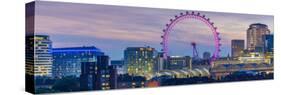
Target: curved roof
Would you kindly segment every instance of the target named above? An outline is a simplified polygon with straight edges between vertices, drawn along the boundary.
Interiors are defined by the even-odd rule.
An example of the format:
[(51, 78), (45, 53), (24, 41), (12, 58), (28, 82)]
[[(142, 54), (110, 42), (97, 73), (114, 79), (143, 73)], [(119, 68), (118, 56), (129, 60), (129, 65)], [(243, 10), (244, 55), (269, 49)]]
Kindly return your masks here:
[(205, 68), (199, 68), (201, 69), (196, 68), (198, 69), (188, 70), (165, 70), (158, 73), (155, 73), (154, 76), (161, 76), (165, 75), (172, 76), (187, 76), (187, 75), (191, 77), (202, 76), (210, 76), (210, 74), (209, 70)]

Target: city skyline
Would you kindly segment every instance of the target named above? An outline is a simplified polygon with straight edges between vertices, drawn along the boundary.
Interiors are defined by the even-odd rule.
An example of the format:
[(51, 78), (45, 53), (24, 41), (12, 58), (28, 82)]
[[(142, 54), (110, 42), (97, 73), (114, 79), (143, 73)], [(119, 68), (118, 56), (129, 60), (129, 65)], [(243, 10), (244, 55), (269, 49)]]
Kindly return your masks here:
[(105, 5), (66, 3), (57, 2), (34, 1), (30, 3), (26, 4), (26, 37), (25, 41), (26, 45), (25, 49), (26, 67), (26, 91), (32, 93), (48, 93), (99, 90), (105, 90), (129, 88), (139, 88), (180, 85), (227, 82), (255, 80), (264, 80), (273, 79), (274, 73), (274, 43), (273, 16), (243, 14), (223, 13), (164, 9), (131, 7), (111, 6)]
[[(155, 48), (158, 52), (162, 48), (160, 44), (161, 40), (160, 36), (164, 33), (162, 31), (164, 28), (166, 23), (177, 14), (181, 12), (186, 12), (183, 10), (162, 9), (150, 8), (128, 7), (113, 6), (78, 4), (45, 2), (38, 2), (39, 6), (37, 8), (35, 22), (36, 23), (35, 33), (50, 35), (50, 38), (53, 42), (53, 48), (66, 47), (89, 46), (95, 46), (99, 48), (111, 57), (111, 59), (121, 59), (123, 56), (123, 51), (128, 47), (138, 47), (149, 46)], [(273, 32), (273, 16), (259, 15), (224, 13), (208, 12), (198, 11), (211, 19), (215, 24), (217, 26), (222, 38), (222, 56), (226, 56), (231, 53), (230, 50), (231, 39), (241, 39), (246, 40), (246, 31), (250, 24), (255, 23), (262, 23), (268, 25), (270, 30)], [(171, 41), (169, 42), (171, 55), (192, 55), (192, 48), (188, 43), (195, 40), (198, 44), (199, 55), (201, 56), (204, 51), (212, 52), (213, 43), (209, 41), (213, 39), (209, 28), (199, 21), (189, 20), (181, 23), (175, 27), (174, 32), (170, 36)]]

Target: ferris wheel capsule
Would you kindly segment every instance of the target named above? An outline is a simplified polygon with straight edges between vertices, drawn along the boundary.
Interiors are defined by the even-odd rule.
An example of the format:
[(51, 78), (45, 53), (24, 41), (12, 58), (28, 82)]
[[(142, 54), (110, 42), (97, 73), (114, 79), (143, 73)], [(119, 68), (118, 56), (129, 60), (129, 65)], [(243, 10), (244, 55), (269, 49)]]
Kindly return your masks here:
[(192, 11), (192, 15), (194, 15), (194, 11)]
[(202, 15), (203, 18), (205, 18), (205, 15)]
[(173, 20), (174, 19), (170, 19), (171, 23)]
[(183, 13), (180, 13), (180, 15), (183, 15)]

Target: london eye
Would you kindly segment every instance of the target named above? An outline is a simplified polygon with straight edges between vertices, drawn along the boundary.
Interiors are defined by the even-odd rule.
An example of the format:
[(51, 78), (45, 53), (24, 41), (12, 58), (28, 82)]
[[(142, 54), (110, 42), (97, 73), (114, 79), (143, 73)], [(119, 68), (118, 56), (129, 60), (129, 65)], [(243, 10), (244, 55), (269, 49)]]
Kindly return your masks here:
[(220, 42), (221, 38), (219, 36), (219, 30), (218, 32), (217, 27), (214, 26), (214, 22), (211, 22), (210, 18), (207, 18), (205, 15), (198, 12), (188, 12), (188, 11), (184, 13), (180, 13), (179, 15), (175, 15), (174, 18), (170, 19), (169, 24), (168, 22), (163, 30), (163, 35), (161, 36), (162, 40), (160, 44), (162, 45), (162, 49), (161, 50), (163, 53), (164, 60), (165, 58), (166, 60), (168, 55), (169, 57), (168, 49), (169, 51), (169, 42), (168, 44), (169, 39), (169, 35), (172, 31), (173, 28), (180, 22), (184, 20), (188, 20), (192, 19), (197, 20), (202, 22), (211, 30), (212, 34), (212, 37), (215, 39), (211, 42), (214, 43), (214, 50), (212, 51), (211, 62), (210, 61), (211, 65), (213, 61), (217, 59), (220, 55), (221, 48), (220, 50), (221, 44)]

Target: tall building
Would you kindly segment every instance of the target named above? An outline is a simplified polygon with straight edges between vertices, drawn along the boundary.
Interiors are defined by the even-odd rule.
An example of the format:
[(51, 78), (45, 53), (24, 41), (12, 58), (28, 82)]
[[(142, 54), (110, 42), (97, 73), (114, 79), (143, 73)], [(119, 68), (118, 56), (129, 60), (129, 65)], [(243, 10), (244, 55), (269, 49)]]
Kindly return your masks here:
[(273, 62), (274, 58), (274, 52), (273, 54), (274, 50), (274, 41), (273, 34), (269, 34), (267, 35), (263, 35), (263, 39), (265, 43), (264, 44), (264, 51), (266, 63), (268, 63), (273, 64), (274, 60)]
[(263, 35), (264, 47), (265, 52), (273, 52), (274, 41), (273, 40), (273, 34), (266, 34), (268, 35)]
[(81, 90), (104, 90), (113, 89), (117, 88), (117, 72), (115, 67), (111, 65), (110, 66), (109, 60), (110, 60), (108, 56), (97, 56), (97, 62), (82, 62), (81, 69), (82, 70), (80, 78), (80, 82)]
[(119, 75), (128, 73), (127, 72), (127, 70), (124, 65), (124, 61), (122, 60), (111, 60), (111, 65), (116, 67), (117, 73)]
[(127, 66), (128, 73), (129, 75), (142, 76), (146, 76), (148, 74), (152, 74), (153, 72), (153, 68), (154, 58), (156, 57), (156, 53), (157, 54), (155, 49), (150, 47), (128, 47), (124, 52), (124, 61)]
[(164, 70), (165, 60), (164, 59), (163, 52), (159, 52), (157, 55), (156, 59), (155, 57), (154, 67), (153, 65), (154, 71), (152, 72), (159, 72), (163, 70)]
[(251, 24), (248, 29), (247, 32), (247, 49), (251, 51), (259, 51), (257, 52), (264, 51), (262, 50), (264, 46), (264, 42), (262, 38), (263, 35), (270, 34), (270, 30), (269, 30), (267, 25), (259, 23), (253, 23), (255, 24)]
[(166, 67), (166, 69), (170, 70), (174, 70), (189, 69), (191, 65), (190, 59), (191, 61), (191, 57), (187, 56), (168, 56), (168, 63)]
[(54, 57), (53, 64), (53, 77), (57, 77), (74, 76), (79, 77), (81, 73), (81, 63), (84, 62), (96, 62), (96, 56), (104, 55), (104, 53), (99, 49), (93, 46), (88, 46), (90, 47), (77, 47), (59, 48), (54, 48), (53, 51), (53, 59)]
[(244, 44), (245, 46), (244, 40), (231, 40), (231, 56), (233, 57), (237, 57), (242, 56), (244, 49)]
[(49, 37), (48, 35), (35, 35), (33, 36), (27, 36), (26, 41), (27, 39), (27, 43), (26, 51), (27, 49), (26, 62), (26, 73), (30, 75), (39, 76), (51, 76), (52, 74), (52, 60), (53, 62), (52, 55), (52, 42)]
[(204, 52), (203, 55), (203, 59), (206, 60), (210, 59), (211, 57), (211, 53), (209, 52)]

